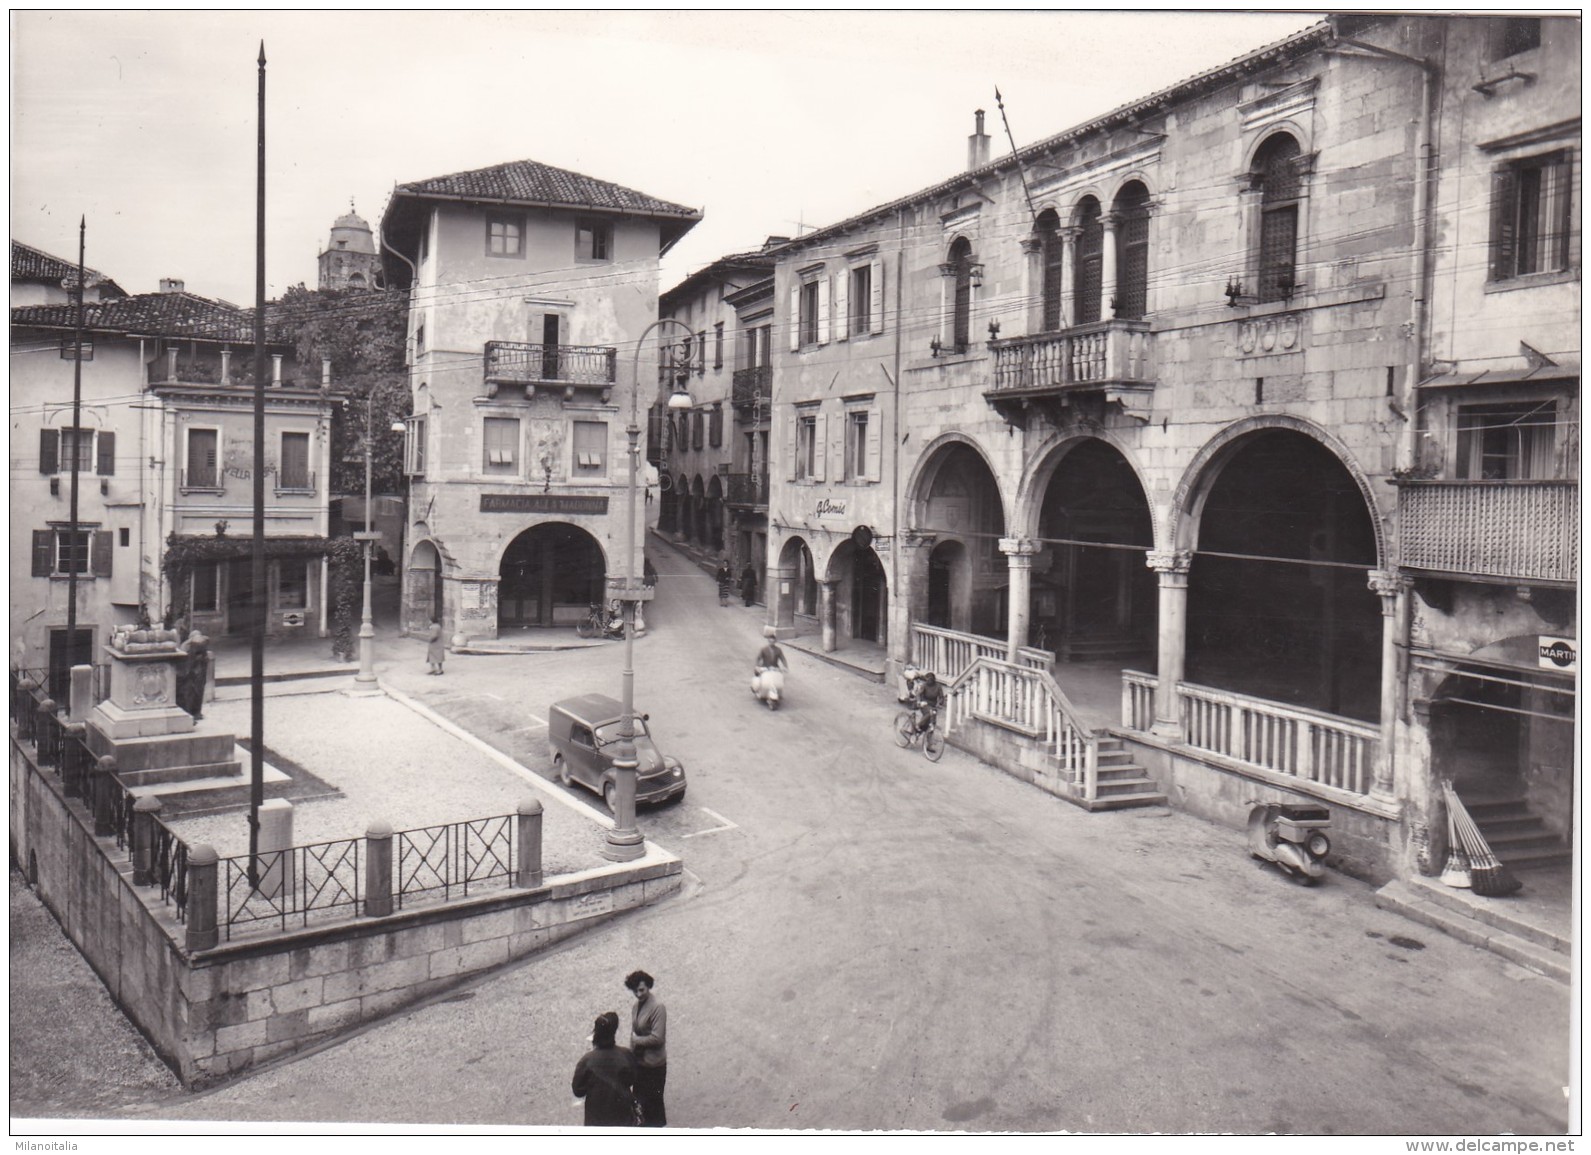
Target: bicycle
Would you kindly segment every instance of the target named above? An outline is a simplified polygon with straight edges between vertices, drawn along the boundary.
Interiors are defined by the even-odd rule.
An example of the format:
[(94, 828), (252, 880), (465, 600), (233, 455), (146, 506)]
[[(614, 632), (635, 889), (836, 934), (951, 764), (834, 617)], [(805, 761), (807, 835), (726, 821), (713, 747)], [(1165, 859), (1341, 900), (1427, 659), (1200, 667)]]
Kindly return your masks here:
[(908, 749), (920, 741), (925, 758), (936, 763), (944, 752), (947, 741), (937, 725), (937, 711), (931, 711), (925, 726), (918, 728), (915, 710), (908, 709), (900, 712), (895, 719), (895, 739), (898, 746)]
[(577, 635), (582, 638), (603, 637), (623, 637), (624, 623), (622, 612), (611, 612), (600, 603), (592, 603), (587, 618), (576, 624)]

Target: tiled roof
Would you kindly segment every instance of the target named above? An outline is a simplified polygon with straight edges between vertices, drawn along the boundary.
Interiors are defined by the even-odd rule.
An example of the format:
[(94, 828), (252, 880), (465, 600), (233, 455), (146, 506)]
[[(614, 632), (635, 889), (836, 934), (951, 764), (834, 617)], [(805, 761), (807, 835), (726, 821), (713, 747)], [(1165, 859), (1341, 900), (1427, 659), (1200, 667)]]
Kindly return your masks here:
[[(16, 240), (11, 241), (10, 276), (11, 281), (46, 283), (59, 287), (67, 277), (76, 278), (77, 264), (53, 256)], [(102, 296), (126, 297), (126, 292), (103, 274), (94, 269), (85, 267), (85, 275), (91, 286), (98, 286)]]
[(659, 297), (660, 308), (673, 308), (674, 304), (685, 299), (704, 284), (719, 280), (728, 281), (738, 273), (753, 272), (771, 276), (775, 263), (773, 256), (764, 250), (728, 255), (720, 258), (708, 265), (689, 274), (679, 283), (663, 293)]
[[(115, 301), (86, 303), (84, 310), (85, 329), (135, 336), (185, 337), (202, 340), (253, 342), (253, 311), (186, 292), (140, 294)], [(11, 325), (67, 329), (75, 326), (75, 306), (68, 304), (18, 306), (11, 310)]]
[(522, 160), (400, 185), (396, 194), (420, 197), (438, 197), (577, 207), (654, 216), (699, 219), (699, 210), (662, 200), (616, 184), (530, 160)]

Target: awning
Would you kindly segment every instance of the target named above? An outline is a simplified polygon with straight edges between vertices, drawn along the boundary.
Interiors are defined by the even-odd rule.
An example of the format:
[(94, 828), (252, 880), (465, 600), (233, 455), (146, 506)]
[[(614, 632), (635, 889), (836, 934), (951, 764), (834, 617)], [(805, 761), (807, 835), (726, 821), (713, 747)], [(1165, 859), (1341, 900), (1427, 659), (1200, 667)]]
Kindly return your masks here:
[(1525, 370), (1509, 369), (1496, 369), (1444, 374), (1418, 382), (1418, 389), (1478, 388), (1503, 385), (1536, 384), (1564, 381), (1577, 381), (1581, 375), (1579, 365), (1548, 365)]

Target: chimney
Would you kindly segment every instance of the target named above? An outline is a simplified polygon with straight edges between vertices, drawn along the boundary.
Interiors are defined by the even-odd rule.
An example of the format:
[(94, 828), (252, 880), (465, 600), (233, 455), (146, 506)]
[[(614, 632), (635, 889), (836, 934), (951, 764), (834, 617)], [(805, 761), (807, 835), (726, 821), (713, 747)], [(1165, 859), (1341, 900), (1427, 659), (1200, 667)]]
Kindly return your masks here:
[(968, 172), (979, 169), (989, 164), (990, 150), (990, 138), (984, 131), (984, 110), (978, 109), (975, 113), (975, 132), (968, 139)]
[(181, 293), (185, 291), (185, 283), (182, 279), (170, 278), (161, 278), (159, 282), (159, 292), (163, 294), (176, 293)]

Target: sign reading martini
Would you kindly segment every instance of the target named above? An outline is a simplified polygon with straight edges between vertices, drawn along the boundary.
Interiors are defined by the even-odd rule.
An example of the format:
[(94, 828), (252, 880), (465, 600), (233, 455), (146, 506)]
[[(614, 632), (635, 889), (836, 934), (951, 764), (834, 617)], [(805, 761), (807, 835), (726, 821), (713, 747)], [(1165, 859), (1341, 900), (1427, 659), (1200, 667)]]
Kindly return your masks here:
[(602, 515), (608, 513), (608, 496), (535, 494), (494, 494), (482, 493), (480, 497), (480, 512), (548, 513), (567, 514), (593, 514)]

